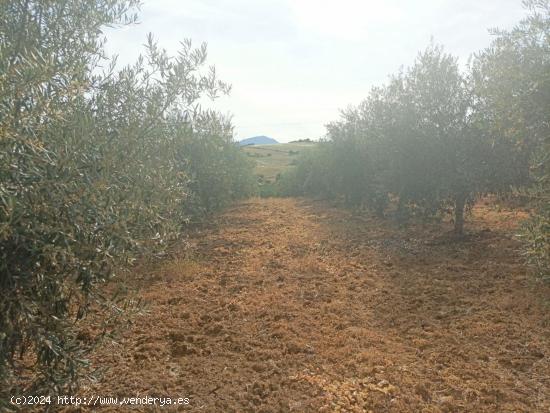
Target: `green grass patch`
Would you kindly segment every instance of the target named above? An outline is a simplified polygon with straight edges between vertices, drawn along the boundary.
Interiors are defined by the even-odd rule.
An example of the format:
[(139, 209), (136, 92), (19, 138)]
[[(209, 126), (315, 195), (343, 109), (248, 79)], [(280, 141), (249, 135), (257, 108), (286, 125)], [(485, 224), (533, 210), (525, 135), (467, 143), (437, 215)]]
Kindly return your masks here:
[(316, 143), (302, 142), (297, 142), (293, 143), (286, 143), (270, 145), (254, 145), (244, 146), (243, 149), (249, 158), (254, 159), (255, 163), (254, 173), (258, 176), (261, 184), (265, 185), (269, 183), (274, 183), (279, 175), (294, 167), (296, 163), (296, 159), (305, 152), (310, 150), (316, 146)]

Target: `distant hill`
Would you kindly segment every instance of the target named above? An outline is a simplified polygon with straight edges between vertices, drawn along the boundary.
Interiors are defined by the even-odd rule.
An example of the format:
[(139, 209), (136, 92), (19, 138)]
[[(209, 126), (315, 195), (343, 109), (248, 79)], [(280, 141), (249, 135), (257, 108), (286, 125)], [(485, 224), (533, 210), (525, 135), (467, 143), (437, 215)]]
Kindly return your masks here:
[(249, 138), (242, 140), (238, 143), (240, 146), (255, 145), (278, 144), (279, 142), (272, 138), (265, 136), (261, 135), (263, 136), (257, 136)]

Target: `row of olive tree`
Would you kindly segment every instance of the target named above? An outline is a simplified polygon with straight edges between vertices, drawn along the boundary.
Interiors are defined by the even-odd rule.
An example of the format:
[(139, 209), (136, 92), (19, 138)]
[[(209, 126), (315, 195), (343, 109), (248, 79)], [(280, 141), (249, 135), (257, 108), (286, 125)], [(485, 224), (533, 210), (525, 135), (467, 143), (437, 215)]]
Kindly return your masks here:
[[(391, 78), (387, 85), (373, 89), (367, 99), (358, 106), (343, 112), (342, 120), (328, 125), (328, 141), (322, 144), (324, 152), (330, 154), (332, 166), (323, 172), (313, 170), (307, 171), (312, 178), (325, 180), (335, 195), (343, 195), (350, 204), (365, 203), (382, 215), (393, 195), (398, 199), (397, 213), (401, 219), (413, 212), (427, 216), (450, 208), (454, 208), (455, 230), (459, 233), (463, 232), (464, 209), (478, 193), (490, 190), (495, 183), (489, 179), (496, 166), (492, 155), (494, 151), (491, 144), (472, 109), (474, 101), (468, 80), (460, 71), (457, 60), (434, 45), (419, 55), (413, 66)], [(309, 186), (309, 177), (302, 182), (302, 188), (306, 193), (320, 189)]]
[[(495, 38), (490, 47), (480, 53), (474, 64), (473, 71), (475, 91), (478, 98), (476, 110), (485, 115), (490, 132), (501, 145), (515, 148), (521, 163), (529, 165), (530, 171), (521, 171), (530, 177), (531, 185), (525, 189), (533, 208), (533, 214), (525, 229), (524, 235), (526, 242), (526, 256), (541, 278), (550, 280), (550, 0), (530, 0), (523, 2), (529, 11), (529, 15), (510, 31), (495, 31)], [(505, 165), (506, 169), (514, 165)]]
[(27, 391), (53, 394), (76, 381), (87, 347), (78, 334), (75, 322), (86, 315), (91, 303), (102, 299), (95, 286), (113, 275), (113, 268), (144, 254), (160, 251), (181, 235), (185, 226), (252, 190), (251, 166), (233, 142), (231, 123), (218, 113), (200, 109), (198, 102), (205, 96), (212, 98), (229, 91), (229, 87), (217, 79), (213, 69), (205, 71), (206, 47), (193, 48), (190, 42), (184, 42), (177, 57), (170, 57), (149, 37), (145, 55), (133, 65), (118, 70), (114, 61), (108, 61), (103, 52), (102, 27), (133, 23), (138, 0), (14, 0), (0, 2), (0, 411), (6, 406), (7, 395), (18, 393), (24, 366), (33, 365), (33, 373), (25, 383)]
[(533, 11), (513, 32), (498, 32), (493, 44), (474, 58), (467, 71), (461, 71), (456, 59), (443, 51), (441, 47), (433, 46), (420, 53), (412, 66), (392, 77), (385, 86), (375, 88), (360, 105), (343, 111), (341, 120), (328, 125), (328, 139), (299, 163), (296, 169), (281, 180), (286, 193), (304, 193), (342, 196), (351, 204), (366, 203), (382, 216), (392, 198), (397, 199), (397, 216), (404, 219), (412, 213), (428, 216), (452, 211), (456, 233), (461, 234), (464, 228), (464, 212), (480, 194), (507, 192), (511, 187), (532, 184), (531, 168), (534, 153), (542, 147), (541, 143), (548, 135), (548, 1), (532, 1), (525, 4)]

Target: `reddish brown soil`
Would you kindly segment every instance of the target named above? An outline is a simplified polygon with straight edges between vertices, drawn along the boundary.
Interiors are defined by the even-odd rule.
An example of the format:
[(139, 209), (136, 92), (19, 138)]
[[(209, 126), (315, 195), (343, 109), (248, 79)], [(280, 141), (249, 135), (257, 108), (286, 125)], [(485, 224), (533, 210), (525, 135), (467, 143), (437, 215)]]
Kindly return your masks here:
[[(406, 229), (317, 202), (292, 199), (269, 199), (244, 202), (220, 217), (217, 227), (196, 234), (190, 241), (195, 257), (176, 259), (149, 273), (142, 296), (149, 304), (147, 312), (137, 318), (118, 344), (108, 344), (94, 356), (95, 365), (110, 368), (102, 381), (85, 390), (108, 396), (189, 396), (190, 406), (157, 411), (249, 412), (550, 412), (550, 354), (549, 289), (536, 283), (523, 267), (517, 243), (512, 234), (520, 216), (510, 212), (497, 212), (487, 206), (477, 207), (468, 227), (470, 235), (460, 242), (445, 236), (449, 224), (413, 226)], [(101, 411), (122, 411), (112, 406)]]

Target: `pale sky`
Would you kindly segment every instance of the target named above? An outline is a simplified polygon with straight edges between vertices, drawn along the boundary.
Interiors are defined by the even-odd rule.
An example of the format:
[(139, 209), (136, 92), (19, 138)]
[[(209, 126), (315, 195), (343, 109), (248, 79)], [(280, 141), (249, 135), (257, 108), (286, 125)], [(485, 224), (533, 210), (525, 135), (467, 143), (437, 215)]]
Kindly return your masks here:
[(182, 39), (191, 38), (196, 46), (205, 41), (208, 45), (208, 64), (215, 65), (219, 78), (233, 85), (231, 95), (216, 100), (212, 106), (233, 117), (236, 141), (256, 135), (266, 135), (283, 142), (301, 138), (317, 139), (325, 134), (325, 124), (338, 118), (340, 109), (357, 104), (366, 97), (372, 86), (383, 84), (391, 74), (412, 63), (418, 52), (430, 44), (430, 38), (460, 59), (464, 65), (472, 54), (490, 43), (489, 27), (510, 28), (526, 14), (519, 0), (289, 0), (144, 0), (139, 25), (108, 31), (107, 52), (119, 55), (119, 62), (130, 63), (142, 52), (147, 33), (152, 32), (162, 47), (175, 54)]

